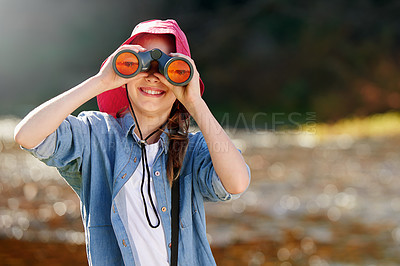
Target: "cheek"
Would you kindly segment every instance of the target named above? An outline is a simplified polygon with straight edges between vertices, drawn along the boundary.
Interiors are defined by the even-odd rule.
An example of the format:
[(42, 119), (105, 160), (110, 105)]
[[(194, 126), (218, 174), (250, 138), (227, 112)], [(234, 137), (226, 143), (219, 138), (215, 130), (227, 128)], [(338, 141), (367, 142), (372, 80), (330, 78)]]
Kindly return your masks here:
[(167, 96), (168, 100), (171, 104), (172, 105), (176, 100), (176, 98), (173, 92), (171, 91), (169, 91)]
[(133, 84), (129, 83), (127, 85), (126, 83), (124, 90), (126, 90), (127, 89), (130, 96), (131, 98), (134, 94), (135, 96), (136, 90), (135, 88), (136, 88)]
[(133, 80), (126, 84), (127, 87), (129, 92), (132, 92), (136, 89), (137, 85), (137, 81)]

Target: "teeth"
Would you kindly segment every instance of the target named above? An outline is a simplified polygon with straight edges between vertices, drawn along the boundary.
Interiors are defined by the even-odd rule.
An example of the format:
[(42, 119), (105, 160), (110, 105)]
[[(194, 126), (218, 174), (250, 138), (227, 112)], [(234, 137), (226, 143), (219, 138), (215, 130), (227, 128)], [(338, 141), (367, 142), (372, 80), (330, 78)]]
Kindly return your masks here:
[(148, 94), (155, 95), (161, 94), (163, 91), (157, 91), (151, 90), (143, 89), (144, 92)]

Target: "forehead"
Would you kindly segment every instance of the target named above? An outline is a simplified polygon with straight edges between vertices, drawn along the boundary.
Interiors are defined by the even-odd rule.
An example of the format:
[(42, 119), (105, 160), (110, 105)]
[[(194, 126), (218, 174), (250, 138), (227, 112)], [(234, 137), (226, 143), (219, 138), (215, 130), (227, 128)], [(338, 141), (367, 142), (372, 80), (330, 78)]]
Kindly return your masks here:
[(163, 52), (169, 54), (167, 53), (175, 52), (175, 43), (174, 36), (165, 34), (142, 34), (133, 40), (134, 45), (135, 44), (136, 44), (140, 45), (148, 50), (155, 49), (153, 48), (158, 48), (163, 51)]

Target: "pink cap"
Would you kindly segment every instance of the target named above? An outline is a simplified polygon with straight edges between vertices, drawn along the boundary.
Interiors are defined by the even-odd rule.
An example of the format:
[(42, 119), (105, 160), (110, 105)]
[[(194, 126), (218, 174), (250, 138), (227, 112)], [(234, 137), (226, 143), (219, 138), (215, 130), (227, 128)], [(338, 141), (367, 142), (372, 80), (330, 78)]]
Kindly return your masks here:
[[(176, 44), (176, 52), (189, 56), (190, 56), (190, 51), (188, 42), (186, 37), (184, 33), (180, 28), (176, 21), (171, 19), (166, 20), (151, 20), (143, 22), (137, 25), (134, 29), (130, 38), (125, 41), (122, 45), (126, 44), (130, 44), (135, 37), (139, 34), (143, 33), (160, 34), (171, 34), (175, 36)], [(126, 95), (124, 86), (104, 92), (97, 96), (97, 101), (100, 112), (105, 112), (116, 117), (117, 112), (129, 105)], [(204, 84), (200, 78), (200, 83), (201, 95), (204, 91)]]

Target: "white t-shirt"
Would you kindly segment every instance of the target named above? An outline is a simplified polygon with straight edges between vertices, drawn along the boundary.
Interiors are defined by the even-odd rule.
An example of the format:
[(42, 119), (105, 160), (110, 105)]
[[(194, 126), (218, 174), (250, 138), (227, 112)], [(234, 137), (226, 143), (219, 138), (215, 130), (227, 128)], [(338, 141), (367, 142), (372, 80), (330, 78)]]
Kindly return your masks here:
[[(115, 199), (120, 216), (127, 231), (132, 248), (133, 253), (137, 252), (139, 261), (138, 265), (150, 266), (155, 265), (169, 265), (169, 260), (166, 246), (166, 242), (162, 223), (156, 228), (151, 228), (146, 218), (141, 191), (141, 186), (143, 171), (142, 162), (140, 161), (137, 168), (133, 174), (121, 189)], [(146, 145), (147, 160), (150, 172), (151, 191), (151, 195), (157, 211), (157, 204), (152, 177), (152, 167), (160, 145), (160, 141), (157, 143)], [(152, 225), (157, 225), (157, 220), (149, 199), (148, 192), (148, 178), (146, 172), (143, 190), (146, 201), (148, 214)]]

